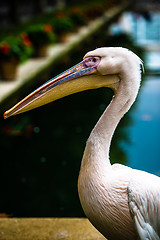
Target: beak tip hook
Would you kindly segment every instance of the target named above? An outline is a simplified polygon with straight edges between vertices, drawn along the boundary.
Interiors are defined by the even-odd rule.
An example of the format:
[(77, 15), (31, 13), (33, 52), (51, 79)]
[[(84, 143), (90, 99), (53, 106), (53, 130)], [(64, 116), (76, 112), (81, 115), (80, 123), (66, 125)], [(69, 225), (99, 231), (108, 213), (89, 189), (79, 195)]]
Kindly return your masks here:
[(6, 119), (10, 116), (7, 116), (7, 112), (6, 112), (3, 114), (3, 118)]

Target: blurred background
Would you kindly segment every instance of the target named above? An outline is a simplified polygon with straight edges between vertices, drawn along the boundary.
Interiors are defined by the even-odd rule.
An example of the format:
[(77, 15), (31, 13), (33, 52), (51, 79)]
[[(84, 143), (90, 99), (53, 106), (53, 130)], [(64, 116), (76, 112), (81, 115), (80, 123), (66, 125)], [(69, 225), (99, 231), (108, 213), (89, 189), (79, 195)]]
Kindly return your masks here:
[[(160, 176), (160, 92), (160, 4), (158, 0), (139, 0), (134, 2), (130, 1), (121, 13), (107, 25), (102, 28), (66, 54), (62, 59), (58, 59), (55, 65), (45, 70), (41, 77), (34, 77), (30, 83), (14, 94), (9, 95), (5, 101), (0, 101), (0, 216), (21, 217), (80, 217), (84, 216), (79, 200), (77, 190), (77, 181), (82, 157), (86, 141), (92, 129), (112, 98), (113, 94), (111, 90), (105, 89), (91, 90), (64, 98), (35, 110), (4, 120), (2, 111), (7, 110), (41, 84), (82, 60), (85, 53), (98, 47), (107, 46), (121, 46), (126, 47), (135, 52), (144, 61), (144, 72), (140, 91), (137, 100), (129, 112), (121, 121), (114, 135), (111, 148), (111, 163), (117, 162), (155, 174)], [(66, 34), (78, 34), (81, 28), (86, 27), (98, 18), (102, 18), (105, 12), (126, 3), (121, 0), (109, 0), (89, 1), (61, 0), (43, 0), (39, 1), (1, 0), (0, 9), (0, 95), (3, 86), (9, 84), (16, 84), (16, 70), (11, 70), (15, 64), (19, 69), (30, 61), (40, 59), (47, 60), (46, 45), (55, 48), (67, 44)], [(10, 64), (7, 73), (12, 72), (6, 76), (4, 72), (4, 63)]]

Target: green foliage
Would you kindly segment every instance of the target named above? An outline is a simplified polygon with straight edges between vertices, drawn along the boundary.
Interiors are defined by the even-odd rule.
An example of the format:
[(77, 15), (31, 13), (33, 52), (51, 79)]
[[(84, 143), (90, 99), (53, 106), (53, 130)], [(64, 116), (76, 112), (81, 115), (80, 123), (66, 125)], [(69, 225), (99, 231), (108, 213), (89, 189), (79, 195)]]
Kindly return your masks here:
[(84, 13), (82, 8), (78, 7), (72, 7), (69, 13), (69, 16), (72, 21), (76, 26), (80, 26), (85, 24), (87, 23), (87, 19)]
[(18, 60), (16, 61), (21, 62), (23, 61), (31, 56), (33, 50), (31, 41), (29, 40), (27, 34), (24, 39), (21, 34), (21, 36), (15, 37), (9, 37), (0, 42), (0, 59), (3, 60)]
[(74, 24), (72, 20), (68, 17), (55, 17), (54, 19), (53, 17), (52, 24), (53, 28), (55, 32), (57, 35), (60, 34), (68, 32), (72, 32), (74, 29)]
[(56, 40), (56, 38), (51, 25), (47, 24), (37, 24), (39, 25), (34, 25), (29, 27), (26, 32), (27, 32), (28, 36), (29, 36), (29, 38), (35, 47), (36, 46), (40, 46), (50, 44), (55, 42)]
[(31, 20), (15, 28), (7, 29), (3, 30), (0, 34), (1, 38), (0, 49), (0, 58), (7, 60), (15, 59), (18, 61), (22, 62), (32, 56), (35, 51), (35, 48), (53, 43), (55, 43), (57, 38), (64, 34), (69, 32), (73, 32), (77, 26), (80, 26), (85, 24), (92, 19), (102, 15), (106, 7), (106, 2), (103, 0), (95, 1), (84, 3), (77, 5), (77, 4), (70, 6), (72, 7), (62, 9), (61, 11), (55, 10), (51, 13), (39, 17)]

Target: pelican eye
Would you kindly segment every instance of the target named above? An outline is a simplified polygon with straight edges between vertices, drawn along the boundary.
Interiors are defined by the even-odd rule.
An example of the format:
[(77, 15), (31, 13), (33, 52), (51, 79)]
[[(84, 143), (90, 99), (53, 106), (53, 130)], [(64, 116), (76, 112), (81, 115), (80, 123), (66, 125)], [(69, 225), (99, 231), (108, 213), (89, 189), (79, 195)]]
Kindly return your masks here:
[(99, 57), (88, 57), (83, 60), (83, 64), (87, 67), (97, 67), (97, 66), (99, 63), (101, 58)]
[(92, 60), (94, 63), (97, 62), (98, 59), (94, 57)]

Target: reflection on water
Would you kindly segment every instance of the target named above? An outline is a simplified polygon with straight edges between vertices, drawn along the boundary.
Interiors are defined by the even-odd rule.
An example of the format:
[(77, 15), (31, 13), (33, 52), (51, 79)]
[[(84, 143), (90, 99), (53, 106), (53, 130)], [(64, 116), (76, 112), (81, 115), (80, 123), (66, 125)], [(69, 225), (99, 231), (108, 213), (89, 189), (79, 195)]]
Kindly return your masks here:
[(146, 62), (146, 66), (147, 70), (152, 71), (156, 71), (156, 72), (160, 71), (160, 51), (156, 51), (158, 50), (154, 51), (147, 51), (145, 55)]
[(131, 167), (147, 171), (155, 174), (160, 175), (160, 116), (160, 108), (159, 104), (160, 100), (160, 76), (146, 76), (146, 80), (141, 88), (139, 96), (137, 99), (135, 108), (131, 112), (130, 114), (133, 121), (133, 126), (128, 127), (128, 133), (131, 140), (131, 144), (125, 143), (121, 144), (126, 151), (128, 156), (129, 163), (128, 163)]
[(118, 26), (118, 30), (120, 31), (124, 31), (130, 34), (133, 38), (135, 42), (138, 46), (149, 47), (154, 45), (159, 46), (160, 40), (160, 12), (158, 11), (156, 12), (149, 12), (147, 17), (142, 14), (143, 15), (140, 14), (128, 12), (126, 12), (122, 15), (120, 25)]

